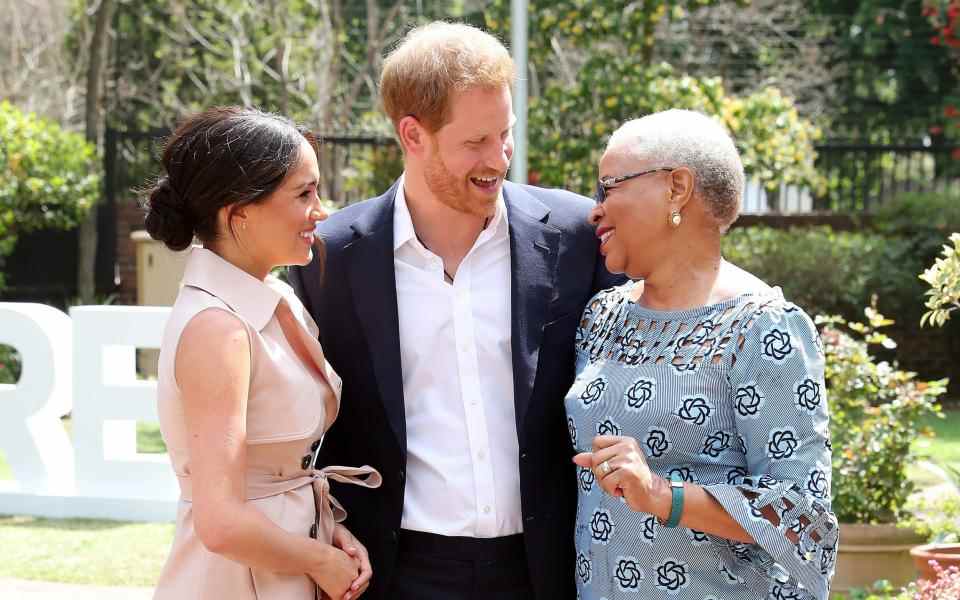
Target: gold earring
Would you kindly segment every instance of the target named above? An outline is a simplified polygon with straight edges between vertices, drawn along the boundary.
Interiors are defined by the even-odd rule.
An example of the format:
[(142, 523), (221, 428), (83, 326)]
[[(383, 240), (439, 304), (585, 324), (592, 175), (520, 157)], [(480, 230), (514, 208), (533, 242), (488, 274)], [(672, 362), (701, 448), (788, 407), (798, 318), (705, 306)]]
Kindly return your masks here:
[(242, 230), (246, 230), (247, 226), (247, 224), (245, 221), (241, 221), (241, 228)]
[(679, 211), (671, 211), (670, 219), (670, 223), (674, 228), (679, 227), (682, 221), (682, 217)]

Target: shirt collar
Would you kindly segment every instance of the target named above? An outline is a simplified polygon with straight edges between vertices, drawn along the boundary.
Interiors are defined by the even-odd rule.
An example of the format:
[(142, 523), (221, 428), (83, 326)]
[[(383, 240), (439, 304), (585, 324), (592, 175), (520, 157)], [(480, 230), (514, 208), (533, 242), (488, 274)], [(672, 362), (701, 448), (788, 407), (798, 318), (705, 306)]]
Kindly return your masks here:
[(272, 275), (262, 282), (211, 251), (200, 247), (193, 247), (187, 259), (183, 279), (183, 285), (201, 289), (223, 301), (226, 305), (259, 331), (263, 329), (271, 319), (280, 300), (284, 297), (279, 288), (283, 285)]
[[(405, 173), (400, 176), (394, 203), (394, 240), (393, 251), (397, 250), (405, 244), (417, 238), (405, 196)], [(502, 190), (497, 199), (495, 213), (486, 227), (491, 233), (490, 238), (498, 238), (507, 234), (507, 213)]]

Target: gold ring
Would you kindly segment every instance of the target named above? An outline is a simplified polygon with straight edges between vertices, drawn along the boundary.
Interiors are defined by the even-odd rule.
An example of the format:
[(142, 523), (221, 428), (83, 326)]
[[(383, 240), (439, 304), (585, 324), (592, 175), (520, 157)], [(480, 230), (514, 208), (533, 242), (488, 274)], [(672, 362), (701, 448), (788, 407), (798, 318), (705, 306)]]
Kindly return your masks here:
[(606, 460), (598, 465), (598, 469), (601, 473), (601, 477), (607, 476), (612, 470), (610, 466)]

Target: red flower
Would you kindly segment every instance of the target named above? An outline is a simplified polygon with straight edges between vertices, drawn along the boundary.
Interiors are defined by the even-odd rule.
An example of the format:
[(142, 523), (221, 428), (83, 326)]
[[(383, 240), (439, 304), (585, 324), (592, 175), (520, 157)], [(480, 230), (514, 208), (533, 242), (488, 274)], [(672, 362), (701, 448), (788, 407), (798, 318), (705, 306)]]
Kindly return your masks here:
[(922, 10), (922, 17), (929, 17), (938, 15), (938, 10), (936, 6), (930, 5), (925, 5)]
[(960, 115), (960, 111), (952, 104), (946, 106), (944, 110), (944, 115), (948, 118), (952, 118)]
[(951, 153), (951, 158), (954, 160), (960, 160), (960, 148), (955, 148)]
[(939, 126), (932, 126), (928, 128), (928, 130), (931, 135), (939, 135), (943, 133), (943, 127)]
[(930, 39), (930, 43), (934, 45), (940, 45), (940, 37), (938, 36), (932, 36)]

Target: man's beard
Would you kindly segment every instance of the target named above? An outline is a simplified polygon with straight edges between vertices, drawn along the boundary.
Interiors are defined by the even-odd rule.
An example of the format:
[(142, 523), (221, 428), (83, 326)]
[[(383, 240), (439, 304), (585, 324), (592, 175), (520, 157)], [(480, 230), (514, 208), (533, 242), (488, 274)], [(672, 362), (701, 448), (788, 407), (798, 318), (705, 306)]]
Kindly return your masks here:
[(469, 178), (458, 179), (447, 169), (439, 153), (435, 151), (434, 156), (427, 162), (424, 172), (424, 176), (427, 187), (441, 203), (459, 212), (481, 217), (491, 217), (495, 211), (495, 207), (493, 203), (488, 204), (477, 201), (471, 201), (469, 190)]

